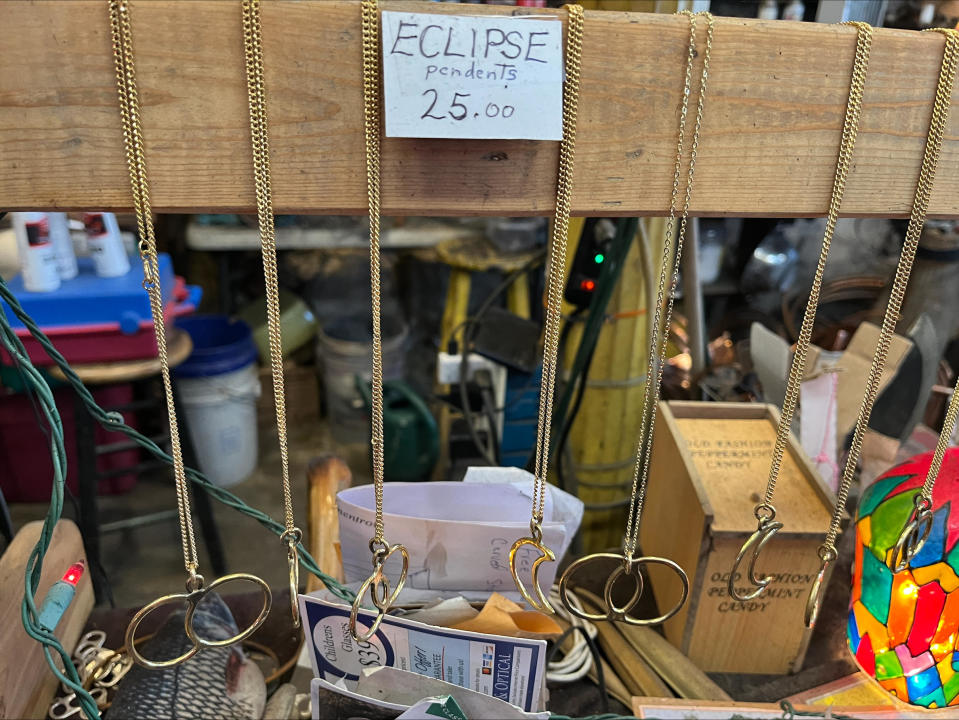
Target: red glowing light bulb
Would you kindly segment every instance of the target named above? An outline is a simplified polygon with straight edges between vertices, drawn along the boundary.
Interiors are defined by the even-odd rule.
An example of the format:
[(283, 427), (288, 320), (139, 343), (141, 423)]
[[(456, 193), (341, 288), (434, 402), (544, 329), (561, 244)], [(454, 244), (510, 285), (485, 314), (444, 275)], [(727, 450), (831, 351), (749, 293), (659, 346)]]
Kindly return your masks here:
[(580, 282), (580, 289), (590, 292), (594, 290), (596, 285), (595, 281), (591, 279), (587, 279)]
[(62, 578), (62, 581), (66, 582), (76, 587), (85, 570), (85, 562), (80, 561), (70, 566)]

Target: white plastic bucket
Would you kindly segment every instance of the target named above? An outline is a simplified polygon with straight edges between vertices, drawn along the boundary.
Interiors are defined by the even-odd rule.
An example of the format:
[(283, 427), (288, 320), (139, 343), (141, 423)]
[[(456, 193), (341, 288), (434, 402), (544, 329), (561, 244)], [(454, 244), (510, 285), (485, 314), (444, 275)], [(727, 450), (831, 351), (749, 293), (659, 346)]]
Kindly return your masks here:
[(256, 406), (260, 391), (256, 361), (257, 353), (250, 329), (245, 323), (219, 315), (197, 315), (178, 318), (175, 326), (189, 334), (193, 342), (193, 349), (189, 358), (174, 370), (176, 387), (200, 470), (215, 484), (225, 487), (242, 482), (253, 472), (257, 461), (257, 417)]
[(261, 391), (256, 365), (251, 363), (237, 370), (207, 377), (177, 378), (176, 385), (200, 468), (213, 483), (223, 487), (233, 486), (245, 480), (255, 469), (257, 461), (257, 400)]

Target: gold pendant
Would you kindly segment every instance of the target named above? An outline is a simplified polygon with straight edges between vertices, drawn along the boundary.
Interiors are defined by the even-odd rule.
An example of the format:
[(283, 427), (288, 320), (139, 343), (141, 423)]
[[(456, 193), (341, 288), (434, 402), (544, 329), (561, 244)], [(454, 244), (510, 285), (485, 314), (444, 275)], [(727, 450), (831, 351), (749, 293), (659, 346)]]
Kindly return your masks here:
[(299, 562), (298, 545), (303, 537), (299, 527), (284, 531), (280, 536), (280, 540), (287, 542), (287, 550), (290, 600), (291, 604), (291, 612), (294, 628), (299, 628), (301, 624), (298, 601), (299, 583)]
[(819, 547), (819, 556), (821, 560), (820, 569), (810, 589), (805, 610), (804, 622), (808, 629), (813, 629), (818, 618), (826, 588), (825, 577), (829, 566), (837, 557), (837, 552), (830, 546), (824, 545)]
[[(531, 536), (517, 539), (511, 547), (509, 553), (509, 564), (511, 574), (517, 589), (527, 603), (537, 611), (547, 614), (555, 614), (555, 611), (541, 587), (538, 576), (539, 569), (542, 564), (555, 561), (555, 553), (542, 542), (542, 532), (538, 523), (530, 521)], [(519, 576), (519, 569), (517, 565), (517, 556), (520, 549), (526, 545), (539, 551), (540, 555), (533, 561), (531, 569), (531, 579), (536, 597), (532, 596), (525, 584)]]
[[(130, 655), (137, 664), (147, 668), (158, 669), (176, 666), (190, 659), (202, 649), (229, 646), (247, 639), (262, 625), (268, 615), (272, 605), (272, 594), (266, 582), (255, 576), (244, 573), (229, 574), (221, 577), (205, 588), (203, 576), (192, 572), (186, 584), (187, 592), (170, 594), (156, 599), (139, 610), (134, 616), (127, 628), (125, 636), (125, 642)], [(226, 639), (220, 640), (207, 640), (198, 635), (194, 627), (194, 619), (197, 608), (207, 595), (218, 587), (233, 581), (244, 581), (254, 584), (263, 593), (263, 603), (259, 614), (245, 629)], [(180, 605), (184, 600), (188, 605), (184, 622), (186, 635), (194, 645), (180, 656), (171, 659), (159, 661), (151, 660), (141, 655), (136, 646), (136, 631), (142, 621), (154, 610), (164, 605), (175, 603)]]
[(929, 536), (933, 523), (933, 515), (931, 511), (931, 502), (918, 493), (915, 499), (915, 507), (909, 520), (901, 532), (890, 557), (888, 565), (894, 573), (899, 573), (908, 568), (913, 558), (922, 548)]
[[(767, 575), (759, 577), (756, 570), (756, 564), (765, 546), (779, 530), (783, 529), (783, 523), (774, 520), (776, 513), (775, 509), (769, 504), (763, 504), (756, 507), (755, 513), (759, 523), (757, 529), (747, 540), (741, 548), (730, 572), (727, 587), (728, 594), (738, 601), (742, 602), (754, 599), (762, 593), (772, 580), (771, 576)], [(742, 594), (734, 587), (739, 568), (750, 551), (752, 551), (746, 576), (747, 581), (753, 585), (755, 589), (747, 594)], [(765, 510), (766, 514), (761, 513)]]
[[(409, 567), (409, 557), (407, 549), (402, 545), (389, 546), (384, 542), (377, 543), (371, 539), (370, 546), (373, 556), (373, 572), (360, 587), (352, 606), (349, 621), (349, 629), (353, 638), (359, 642), (366, 642), (375, 635), (383, 619), (398, 597), (405, 583)], [(379, 612), (367, 632), (363, 635), (357, 631), (357, 619), (363, 598), (369, 590), (371, 602)], [(389, 581), (384, 571), (385, 562), (397, 551), (402, 555), (402, 568), (396, 587), (391, 591)], [(374, 548), (378, 543), (380, 548)]]
[[(678, 564), (667, 558), (652, 556), (633, 557), (624, 552), (623, 554), (609, 553), (598, 553), (581, 558), (570, 565), (562, 575), (559, 586), (560, 597), (568, 610), (573, 614), (585, 620), (621, 622), (636, 626), (648, 626), (661, 624), (678, 613), (685, 603), (688, 596), (689, 587), (688, 576)], [(676, 573), (682, 584), (682, 591), (680, 599), (669, 611), (657, 617), (645, 619), (636, 618), (629, 615), (643, 595), (645, 587), (640, 567), (647, 564), (658, 564), (668, 567)], [(569, 599), (569, 584), (573, 575), (584, 566), (607, 559), (620, 560), (616, 569), (609, 575), (604, 588), (605, 613), (591, 613), (578, 609)], [(622, 606), (616, 605), (612, 598), (613, 588), (620, 577), (624, 575), (633, 579), (635, 587), (630, 599)]]

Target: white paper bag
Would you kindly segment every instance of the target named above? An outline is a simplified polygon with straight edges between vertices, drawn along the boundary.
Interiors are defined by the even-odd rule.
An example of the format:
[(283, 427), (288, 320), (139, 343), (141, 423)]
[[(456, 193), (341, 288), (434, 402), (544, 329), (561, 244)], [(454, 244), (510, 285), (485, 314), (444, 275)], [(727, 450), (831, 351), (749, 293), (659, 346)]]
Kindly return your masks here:
[[(533, 475), (518, 468), (469, 468), (463, 482), (386, 483), (384, 488), (385, 534), (387, 542), (404, 544), (409, 553), (410, 566), (406, 584), (412, 588), (431, 590), (509, 592), (515, 589), (509, 569), (509, 550), (515, 540), (529, 534)], [(363, 485), (343, 490), (337, 496), (341, 550), (346, 581), (351, 584), (365, 580), (371, 572), (371, 556), (368, 544), (373, 533), (375, 501), (373, 485)], [(581, 522), (584, 508), (580, 500), (552, 486), (548, 486), (543, 523), (543, 541), (556, 554), (557, 562), (541, 566), (540, 579), (545, 590), (554, 582), (558, 562), (566, 552)], [(518, 555), (526, 579), (537, 554), (535, 549), (525, 546)], [(398, 577), (401, 562), (397, 553), (387, 561), (386, 571), (392, 582)]]

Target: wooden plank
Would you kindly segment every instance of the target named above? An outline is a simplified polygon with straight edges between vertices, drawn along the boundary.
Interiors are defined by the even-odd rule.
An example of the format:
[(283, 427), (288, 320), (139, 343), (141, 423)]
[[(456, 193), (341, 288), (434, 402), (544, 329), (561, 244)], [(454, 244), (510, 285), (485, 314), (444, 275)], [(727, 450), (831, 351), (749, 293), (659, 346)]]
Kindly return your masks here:
[[(47, 665), (41, 645), (26, 634), (21, 622), (21, 608), (26, 562), (41, 532), (42, 522), (27, 523), (17, 534), (0, 559), (0, 648), (0, 677), (4, 678), (0, 690), (0, 718), (45, 718), (59, 682)], [(56, 526), (44, 561), (42, 574), (35, 600), (39, 607), (51, 586), (60, 579), (70, 566), (85, 557), (81, 536), (77, 526), (71, 520), (61, 520)], [(94, 595), (88, 567), (78, 584), (75, 596), (54, 633), (69, 652), (74, 649), (94, 604)]]
[[(618, 628), (616, 623), (608, 622), (599, 622), (595, 625), (598, 635), (599, 644), (619, 678), (631, 693), (659, 697), (671, 698), (675, 695), (659, 675), (627, 641)], [(575, 593), (588, 612), (596, 613), (601, 612), (601, 599), (584, 588), (576, 588)]]
[[(311, 461), (308, 470), (309, 496), (308, 517), (308, 540), (310, 552), (321, 570), (337, 580), (343, 581), (342, 559), (339, 547), (339, 529), (336, 502), (336, 494), (341, 490), (349, 487), (352, 480), (351, 471), (343, 460), (333, 455), (327, 455)], [(310, 574), (307, 581), (307, 592), (312, 592), (324, 586), (317, 576)]]
[[(697, 215), (814, 216), (826, 213), (855, 43), (852, 27), (729, 18), (717, 20), (704, 128), (700, 147), (692, 209)], [(0, 55), (0, 209), (130, 209), (131, 200), (121, 140), (106, 0), (7, 0), (0, 5), (5, 40)], [(137, 0), (132, 14), (153, 207), (158, 211), (252, 211), (254, 202), (239, 3), (216, 0)], [(272, 148), (274, 201), (277, 212), (330, 214), (366, 212), (361, 92), (359, 11), (357, 3), (340, 0), (272, 0), (262, 9)], [(688, 21), (676, 16), (587, 11), (573, 203), (574, 214), (666, 214), (669, 196)], [(388, 139), (383, 144), (383, 213), (390, 215), (550, 214), (555, 196), (556, 142)], [(845, 215), (905, 216), (911, 206), (944, 40), (939, 34), (876, 30), (861, 129), (843, 206)], [(959, 217), (959, 113), (952, 114), (930, 208), (931, 216)], [(504, 13), (511, 9), (404, 2), (391, 2), (389, 8), (435, 12)]]

